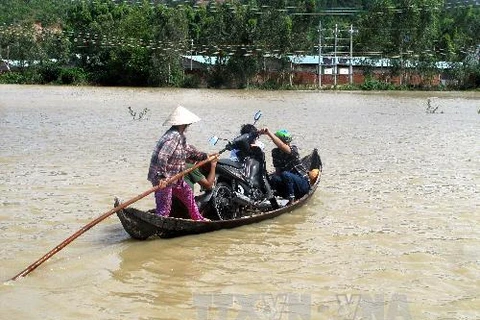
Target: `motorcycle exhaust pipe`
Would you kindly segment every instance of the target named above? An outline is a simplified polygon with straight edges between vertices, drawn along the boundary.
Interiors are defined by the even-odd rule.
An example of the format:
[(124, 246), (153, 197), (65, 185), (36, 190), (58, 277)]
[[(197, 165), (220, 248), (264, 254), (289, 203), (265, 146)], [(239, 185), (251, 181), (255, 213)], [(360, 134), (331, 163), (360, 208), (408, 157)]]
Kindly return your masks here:
[(266, 200), (262, 202), (255, 202), (250, 199), (246, 196), (242, 194), (235, 192), (235, 198), (232, 200), (236, 203), (243, 206), (248, 206), (246, 205), (252, 206), (256, 208), (263, 209), (270, 207), (270, 201)]
[(247, 205), (255, 205), (255, 203), (250, 199), (246, 196), (240, 193), (235, 192), (235, 196), (233, 200), (236, 203), (240, 205), (246, 206)]

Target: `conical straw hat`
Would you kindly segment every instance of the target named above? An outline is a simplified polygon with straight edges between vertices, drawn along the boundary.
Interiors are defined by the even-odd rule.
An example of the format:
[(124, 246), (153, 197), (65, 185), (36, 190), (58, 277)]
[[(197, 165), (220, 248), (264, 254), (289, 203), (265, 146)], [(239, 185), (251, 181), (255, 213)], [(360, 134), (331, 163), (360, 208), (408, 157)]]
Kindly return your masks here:
[(197, 116), (185, 108), (181, 106), (178, 106), (170, 115), (164, 123), (163, 125), (171, 125), (169, 126), (178, 125), (184, 125), (194, 123), (200, 121), (201, 119)]

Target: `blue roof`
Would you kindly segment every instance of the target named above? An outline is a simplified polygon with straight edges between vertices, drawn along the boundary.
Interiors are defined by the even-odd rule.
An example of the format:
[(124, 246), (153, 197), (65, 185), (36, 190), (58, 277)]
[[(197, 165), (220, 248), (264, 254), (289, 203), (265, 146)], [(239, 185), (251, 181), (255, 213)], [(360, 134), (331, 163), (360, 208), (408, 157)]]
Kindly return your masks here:
[[(352, 66), (364, 66), (366, 65), (380, 68), (383, 67), (389, 67), (393, 66), (392, 59), (386, 58), (356, 57), (352, 57)], [(294, 64), (305, 65), (319, 65), (319, 55), (290, 55), (286, 57)], [(184, 55), (183, 57), (202, 64), (213, 65), (217, 62), (217, 57), (213, 56), (193, 55), (193, 56)], [(335, 56), (321, 56), (321, 64), (326, 66), (335, 64)], [(350, 57), (342, 56), (336, 56), (337, 64), (346, 65), (350, 65)], [(438, 69), (447, 69), (452, 67), (452, 63), (443, 61), (435, 63)], [(405, 63), (407, 67), (413, 67), (414, 65), (406, 59)], [(274, 55), (269, 57), (275, 57)]]

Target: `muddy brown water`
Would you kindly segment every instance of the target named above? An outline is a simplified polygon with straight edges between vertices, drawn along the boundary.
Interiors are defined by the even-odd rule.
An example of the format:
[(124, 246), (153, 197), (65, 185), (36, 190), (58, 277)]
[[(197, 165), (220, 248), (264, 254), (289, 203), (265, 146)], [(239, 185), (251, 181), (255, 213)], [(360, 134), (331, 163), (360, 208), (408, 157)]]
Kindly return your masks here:
[[(395, 319), (478, 319), (480, 276), (480, 142), (480, 93), (403, 92), (230, 91), (165, 89), (17, 86), (1, 85), (0, 90), (0, 261), (0, 319)], [(187, 134), (189, 142), (210, 153), (220, 149), (207, 144), (209, 136), (231, 137), (260, 109), (264, 114), (258, 125), (276, 129), (285, 127), (294, 133), (296, 144), (305, 152), (317, 146), (324, 162), (323, 182), (307, 206), (272, 220), (236, 229), (166, 240), (135, 241), (130, 239), (114, 215), (87, 232), (26, 277), (14, 282), (8, 280), (90, 221), (112, 207), (114, 195), (127, 200), (151, 187), (146, 180), (151, 149), (165, 129), (161, 123), (178, 103), (202, 117), (202, 121), (191, 126)], [(134, 205), (144, 210), (153, 206), (153, 197), (149, 196)], [(127, 107), (138, 113), (148, 108), (141, 120), (134, 120)], [(438, 108), (434, 115), (426, 112), (428, 98)], [(269, 150), (273, 145), (265, 138), (261, 138)]]

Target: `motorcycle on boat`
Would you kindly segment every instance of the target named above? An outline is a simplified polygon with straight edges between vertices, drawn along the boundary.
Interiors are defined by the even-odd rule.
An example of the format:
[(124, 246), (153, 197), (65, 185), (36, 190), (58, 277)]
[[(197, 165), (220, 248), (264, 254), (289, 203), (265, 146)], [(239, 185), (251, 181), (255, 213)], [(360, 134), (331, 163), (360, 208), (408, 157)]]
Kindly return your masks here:
[[(268, 211), (279, 207), (269, 182), (265, 154), (262, 148), (252, 144), (258, 137), (258, 132), (252, 132), (243, 134), (228, 142), (221, 152), (234, 150), (238, 158), (238, 161), (226, 158), (219, 159), (216, 168), (216, 180), (215, 187), (211, 190), (206, 192), (197, 198), (197, 202), (203, 215), (213, 220), (224, 220), (235, 219), (258, 212)], [(211, 144), (215, 145), (220, 140), (217, 136), (210, 139)], [(261, 116), (260, 111), (255, 114), (254, 119), (256, 123)]]

